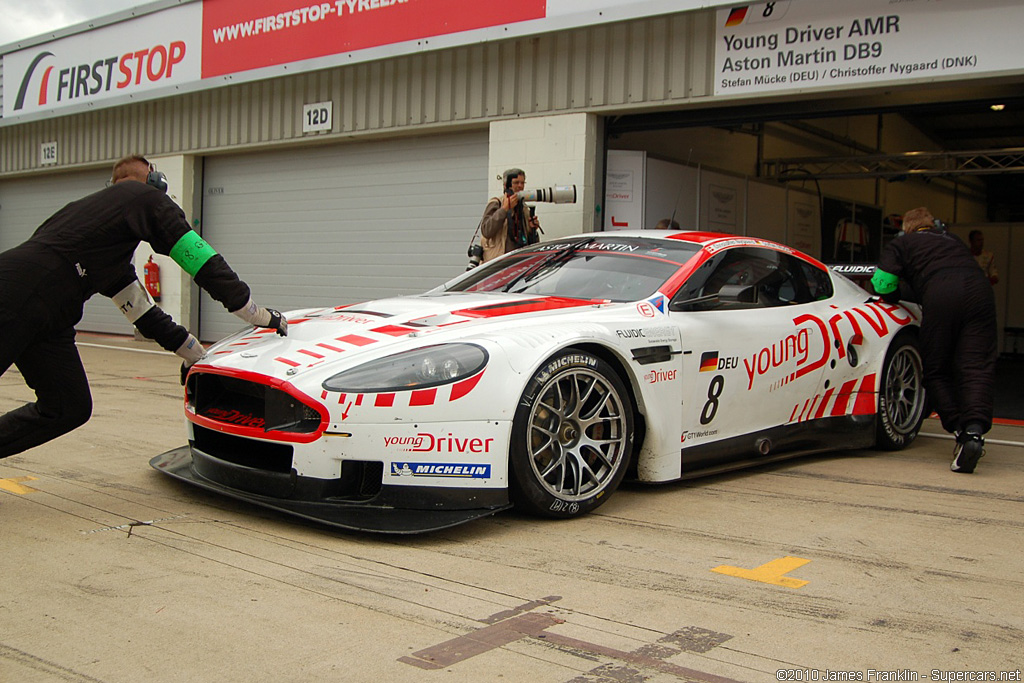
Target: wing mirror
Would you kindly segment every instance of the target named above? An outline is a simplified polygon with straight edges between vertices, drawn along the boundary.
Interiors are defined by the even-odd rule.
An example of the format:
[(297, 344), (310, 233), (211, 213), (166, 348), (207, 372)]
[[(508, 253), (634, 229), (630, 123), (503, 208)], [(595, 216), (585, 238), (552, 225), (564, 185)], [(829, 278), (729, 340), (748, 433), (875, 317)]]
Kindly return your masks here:
[(741, 303), (753, 304), (757, 302), (757, 288), (753, 285), (723, 285), (717, 293), (680, 301), (673, 301), (668, 309), (675, 312), (692, 310), (693, 305), (710, 302)]
[(757, 288), (753, 285), (724, 285), (719, 291), (719, 296), (720, 300), (732, 303), (750, 303), (752, 304), (757, 302)]

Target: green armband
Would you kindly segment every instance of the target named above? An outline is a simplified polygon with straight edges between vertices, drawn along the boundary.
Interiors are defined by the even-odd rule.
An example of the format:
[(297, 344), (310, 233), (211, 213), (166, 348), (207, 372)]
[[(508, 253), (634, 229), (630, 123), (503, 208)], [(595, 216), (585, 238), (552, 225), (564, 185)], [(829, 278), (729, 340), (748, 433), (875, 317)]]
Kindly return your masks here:
[(195, 231), (191, 230), (181, 237), (169, 252), (169, 256), (184, 270), (193, 278), (206, 262), (218, 252), (206, 242), (195, 232)]
[(879, 294), (889, 294), (897, 289), (899, 280), (898, 276), (889, 273), (877, 268), (876, 269), (871, 279), (871, 283), (875, 291)]

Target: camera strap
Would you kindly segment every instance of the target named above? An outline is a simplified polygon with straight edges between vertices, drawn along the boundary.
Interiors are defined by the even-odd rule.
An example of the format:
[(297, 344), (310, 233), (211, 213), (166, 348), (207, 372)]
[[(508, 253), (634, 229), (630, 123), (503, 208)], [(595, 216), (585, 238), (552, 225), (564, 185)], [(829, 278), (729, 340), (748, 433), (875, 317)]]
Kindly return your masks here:
[[(477, 240), (477, 236), (481, 234), (483, 222), (487, 214), (485, 213), (478, 222), (476, 229), (469, 243), (470, 248)], [(501, 199), (497, 197), (493, 197), (488, 201), (497, 201), (500, 209)]]
[(525, 246), (528, 242), (528, 234), (526, 227), (525, 204), (521, 201), (509, 214), (507, 217), (509, 236), (513, 243), (519, 246)]
[(470, 248), (477, 240), (477, 237), (481, 232), (482, 225), (483, 221), (483, 217), (479, 220), (475, 231), (469, 243)]

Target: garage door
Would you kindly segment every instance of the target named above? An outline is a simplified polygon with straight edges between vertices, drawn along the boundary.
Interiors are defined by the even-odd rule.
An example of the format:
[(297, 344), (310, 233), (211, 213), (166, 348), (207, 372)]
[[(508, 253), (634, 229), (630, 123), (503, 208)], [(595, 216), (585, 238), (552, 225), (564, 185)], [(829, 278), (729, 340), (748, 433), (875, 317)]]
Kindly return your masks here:
[[(421, 292), (434, 287), (466, 270), (466, 248), (478, 223), (487, 194), (488, 140), (486, 131), (461, 134), (337, 145), (206, 159), (204, 170), (203, 235), (253, 289), (253, 298), (259, 304), (283, 310), (354, 303), (382, 297)], [(238, 330), (241, 322), (203, 292), (200, 307), (200, 336), (209, 342)]]
[[(0, 181), (0, 251), (7, 250), (25, 241), (44, 220), (68, 203), (103, 188), (110, 175), (107, 169), (19, 179)], [(134, 329), (108, 298), (96, 295), (86, 303), (83, 319), (76, 328), (85, 331), (132, 335)]]

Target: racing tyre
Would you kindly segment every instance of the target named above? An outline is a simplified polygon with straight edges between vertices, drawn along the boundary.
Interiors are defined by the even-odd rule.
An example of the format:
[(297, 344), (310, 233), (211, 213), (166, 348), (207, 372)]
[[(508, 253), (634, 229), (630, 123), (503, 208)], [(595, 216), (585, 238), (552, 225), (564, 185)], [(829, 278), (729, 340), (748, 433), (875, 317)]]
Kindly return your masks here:
[(923, 365), (915, 336), (904, 334), (896, 338), (888, 350), (883, 368), (878, 396), (877, 447), (886, 450), (898, 450), (906, 447), (915, 439), (926, 414), (926, 400), (923, 377)]
[(584, 351), (567, 349), (547, 361), (533, 376), (520, 399), (514, 419), (510, 458), (510, 484), (512, 500), (519, 509), (541, 516), (555, 518), (575, 517), (595, 509), (609, 498), (624, 477), (630, 458), (633, 436), (633, 416), (629, 396), (621, 380), (607, 363)]

